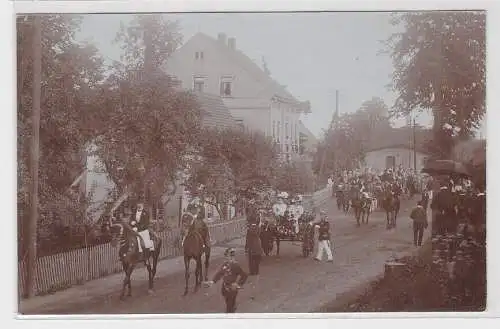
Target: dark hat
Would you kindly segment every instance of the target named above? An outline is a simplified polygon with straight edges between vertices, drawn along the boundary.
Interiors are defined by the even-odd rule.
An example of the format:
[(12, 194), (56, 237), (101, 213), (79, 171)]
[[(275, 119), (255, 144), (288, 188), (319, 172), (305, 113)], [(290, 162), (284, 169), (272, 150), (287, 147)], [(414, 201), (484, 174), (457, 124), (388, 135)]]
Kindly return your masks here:
[(234, 248), (229, 247), (229, 248), (226, 249), (224, 253), (225, 258), (226, 257), (231, 256), (235, 256), (235, 252)]

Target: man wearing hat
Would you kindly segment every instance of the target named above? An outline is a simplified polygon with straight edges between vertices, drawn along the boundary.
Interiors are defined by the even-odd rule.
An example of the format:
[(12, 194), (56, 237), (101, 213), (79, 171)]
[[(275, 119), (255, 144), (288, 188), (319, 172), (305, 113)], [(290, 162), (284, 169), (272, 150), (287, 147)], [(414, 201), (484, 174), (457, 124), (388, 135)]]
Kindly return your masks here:
[(235, 250), (232, 248), (226, 248), (224, 255), (226, 260), (215, 274), (212, 280), (205, 283), (207, 286), (211, 286), (222, 278), (221, 293), (225, 300), (226, 308), (226, 313), (235, 313), (236, 309), (236, 299), (238, 292), (246, 281), (248, 276), (235, 259)]
[(326, 253), (329, 262), (333, 262), (333, 256), (331, 248), (330, 233), (330, 225), (327, 220), (328, 218), (325, 211), (321, 210), (320, 213), (320, 222), (316, 226), (318, 229), (318, 251), (315, 260), (321, 261), (324, 253)]
[(130, 223), (131, 225), (137, 233), (139, 238), (139, 252), (143, 252), (147, 249), (154, 250), (154, 243), (152, 239), (152, 233), (149, 228), (150, 224), (150, 217), (148, 213), (145, 209), (144, 201), (143, 198), (139, 198), (139, 201), (136, 206), (136, 211), (131, 222)]
[(454, 232), (454, 228), (456, 228), (456, 213), (453, 193), (451, 191), (450, 187), (447, 182), (442, 182), (439, 192), (435, 196), (432, 201), (431, 205), (431, 209), (435, 212), (435, 216), (433, 216), (432, 231), (433, 235), (438, 234), (443, 234), (449, 232)]
[(246, 236), (245, 250), (248, 254), (249, 268), (249, 275), (259, 275), (259, 268), (262, 254), (262, 250), (260, 236), (260, 229), (258, 223), (249, 223)]

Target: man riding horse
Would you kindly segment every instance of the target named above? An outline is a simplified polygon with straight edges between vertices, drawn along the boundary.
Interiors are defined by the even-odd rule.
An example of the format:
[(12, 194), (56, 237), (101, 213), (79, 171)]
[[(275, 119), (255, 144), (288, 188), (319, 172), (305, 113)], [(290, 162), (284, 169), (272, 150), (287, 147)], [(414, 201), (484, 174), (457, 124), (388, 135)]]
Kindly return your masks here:
[(183, 215), (183, 217), (191, 219), (191, 223), (190, 229), (195, 230), (200, 233), (206, 248), (210, 248), (210, 239), (208, 226), (204, 220), (205, 214), (205, 210), (203, 205), (201, 205), (201, 201), (197, 198), (196, 198), (187, 206), (186, 211)]
[(154, 241), (159, 240), (154, 231), (150, 227), (150, 216), (148, 212), (144, 209), (144, 199), (140, 198), (137, 204), (135, 213), (131, 219), (130, 224), (132, 230), (138, 238), (139, 242), (139, 252), (142, 253), (147, 250), (152, 251), (154, 250)]

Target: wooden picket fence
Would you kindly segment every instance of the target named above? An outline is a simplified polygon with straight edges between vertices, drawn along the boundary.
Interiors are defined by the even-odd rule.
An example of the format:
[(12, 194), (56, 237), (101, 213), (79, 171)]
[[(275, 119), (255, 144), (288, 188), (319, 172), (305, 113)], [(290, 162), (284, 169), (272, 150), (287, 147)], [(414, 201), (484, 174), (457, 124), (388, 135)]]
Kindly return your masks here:
[[(35, 275), (35, 295), (41, 295), (52, 293), (99, 278), (122, 271), (121, 265), (119, 261), (117, 248), (109, 243), (42, 257), (37, 260)], [(222, 223), (208, 225), (212, 241), (219, 243), (243, 236), (246, 231), (246, 219), (237, 219)], [(159, 260), (183, 255), (180, 246), (180, 229), (176, 228), (168, 231), (158, 233), (163, 241)], [(25, 295), (26, 265), (24, 260), (18, 263), (18, 289), (20, 299)], [(323, 204), (332, 193), (327, 189), (323, 189), (313, 193), (312, 198), (316, 204)]]
[[(42, 257), (37, 260), (35, 276), (35, 295), (42, 295), (55, 292), (76, 285), (122, 271), (121, 263), (119, 261), (117, 248), (109, 243), (105, 244)], [(245, 233), (246, 219), (238, 219), (223, 223), (208, 226), (209, 228), (212, 240), (219, 243), (239, 237)], [(170, 231), (160, 232), (157, 234), (162, 238), (163, 242), (160, 254), (160, 259), (172, 258), (182, 254), (180, 247), (180, 231), (178, 228)], [(25, 296), (24, 291), (26, 276), (26, 265), (24, 261), (18, 262), (18, 284), (20, 297)]]

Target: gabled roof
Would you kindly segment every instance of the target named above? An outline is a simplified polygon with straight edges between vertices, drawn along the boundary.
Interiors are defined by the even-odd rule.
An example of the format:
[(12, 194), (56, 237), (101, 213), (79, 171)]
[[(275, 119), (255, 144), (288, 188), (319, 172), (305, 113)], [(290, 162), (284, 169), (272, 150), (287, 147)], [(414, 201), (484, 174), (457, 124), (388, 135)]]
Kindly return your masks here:
[(316, 137), (304, 124), (301, 120), (299, 120), (298, 127), (300, 133), (306, 135), (308, 139), (308, 144), (310, 144), (312, 145), (317, 143), (318, 141)]
[(206, 127), (217, 128), (236, 129), (238, 126), (235, 120), (226, 106), (220, 96), (203, 93), (194, 93), (195, 97), (201, 108), (202, 112), (202, 124)]
[(204, 39), (213, 44), (215, 48), (229, 60), (240, 67), (252, 77), (259, 82), (262, 87), (259, 96), (265, 98), (277, 97), (284, 101), (288, 101), (302, 105), (305, 109), (305, 112), (310, 112), (309, 106), (310, 108), (309, 102), (302, 102), (296, 99), (291, 93), (287, 91), (285, 87), (281, 85), (262, 70), (259, 66), (240, 50), (236, 49), (231, 49), (217, 40), (203, 33), (199, 32), (190, 39), (194, 41), (199, 38)]
[[(367, 152), (391, 148), (410, 148), (410, 142), (413, 143), (413, 129), (409, 127), (403, 127), (401, 128), (381, 129), (373, 133), (367, 146)], [(430, 153), (425, 149), (425, 144), (432, 139), (432, 130), (417, 128), (415, 132), (416, 146), (416, 151), (423, 153)]]

